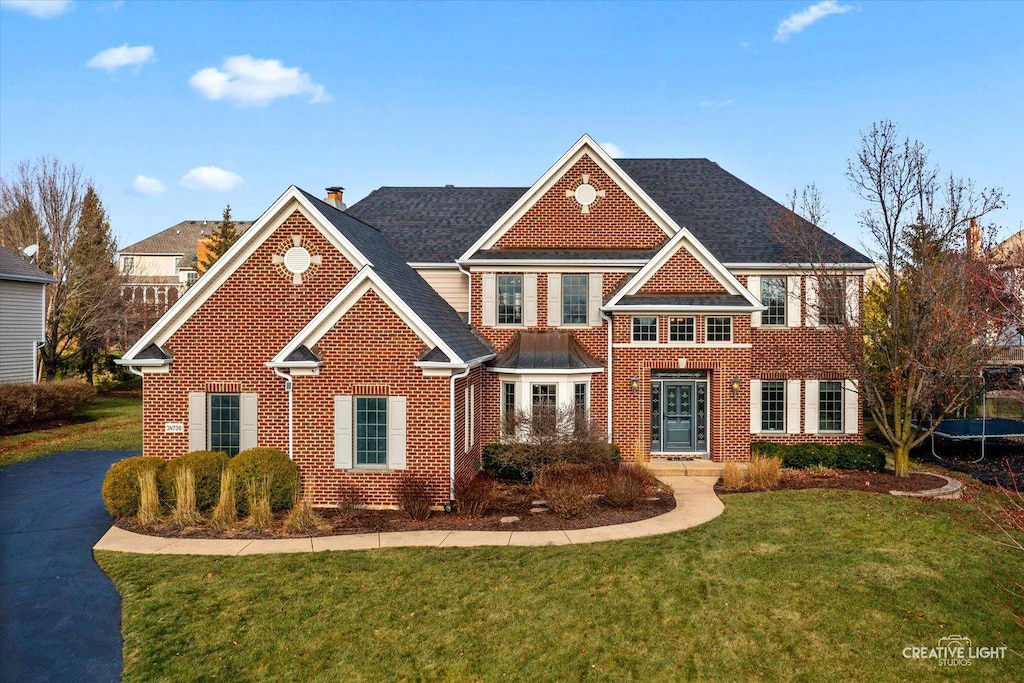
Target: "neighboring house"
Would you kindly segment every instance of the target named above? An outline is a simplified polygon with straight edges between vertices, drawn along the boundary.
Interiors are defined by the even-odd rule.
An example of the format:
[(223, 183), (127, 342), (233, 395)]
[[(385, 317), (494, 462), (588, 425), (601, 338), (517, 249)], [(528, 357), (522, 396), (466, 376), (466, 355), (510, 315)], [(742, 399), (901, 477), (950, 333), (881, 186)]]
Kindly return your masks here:
[(45, 338), (46, 300), (45, 295), (46, 285), (55, 281), (51, 277), (13, 252), (0, 246), (0, 383), (22, 383), (35, 382), (37, 378), (38, 348)]
[[(197, 255), (201, 243), (208, 239), (220, 220), (186, 220), (127, 247), (119, 251), (119, 272), (126, 277), (122, 289), (122, 295), (130, 301), (151, 307), (154, 320), (176, 301), (180, 294), (197, 279)], [(240, 235), (251, 226), (252, 221), (235, 221), (236, 230)]]
[(504, 417), (562, 406), (598, 421), (629, 462), (707, 457), (716, 461), (748, 459), (751, 441), (841, 443), (861, 441), (861, 404), (855, 379), (837, 352), (835, 324), (845, 315), (856, 325), (869, 259), (822, 232), (837, 258), (828, 281), (847, 293), (846, 312), (824, 310), (815, 271), (790, 253), (771, 225), (784, 208), (706, 159), (613, 159), (585, 135), (530, 188), (381, 188), (345, 211), (335, 187), (326, 201), (290, 187), (219, 261), (126, 353), (122, 362), (144, 372), (144, 453), (167, 458), (205, 447), (233, 452), (257, 445), (285, 449), (295, 460), (315, 505), (335, 505), (343, 489), (356, 489), (367, 504), (394, 505), (400, 475), (407, 470), (430, 478), (436, 503), (447, 502), (455, 475), (478, 468), (483, 444), (502, 441)]

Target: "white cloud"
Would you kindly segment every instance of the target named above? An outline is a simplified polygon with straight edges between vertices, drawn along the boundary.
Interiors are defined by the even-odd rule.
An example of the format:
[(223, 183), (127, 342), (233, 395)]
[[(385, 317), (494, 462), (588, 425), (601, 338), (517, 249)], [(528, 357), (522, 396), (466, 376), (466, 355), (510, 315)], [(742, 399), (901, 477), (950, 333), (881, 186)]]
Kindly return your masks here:
[(226, 191), (238, 186), (244, 182), (242, 177), (232, 172), (213, 166), (205, 166), (192, 169), (181, 178), (180, 184), (188, 189)]
[(699, 107), (703, 109), (714, 108), (725, 108), (730, 107), (733, 103), (733, 99), (728, 99), (724, 100), (704, 100), (699, 103)]
[(625, 153), (623, 149), (614, 143), (610, 142), (600, 143), (600, 147), (603, 148), (606, 153), (613, 158), (625, 158)]
[(278, 98), (299, 95), (309, 95), (311, 103), (329, 102), (331, 99), (324, 86), (313, 82), (310, 76), (296, 67), (285, 67), (279, 60), (254, 58), (248, 54), (226, 58), (221, 69), (210, 67), (200, 70), (189, 79), (189, 84), (208, 99), (217, 100), (227, 99), (242, 105), (265, 105)]
[(824, 0), (790, 16), (781, 22), (778, 26), (773, 41), (782, 43), (787, 41), (793, 35), (801, 32), (814, 23), (832, 14), (841, 14), (851, 11), (855, 7), (848, 5), (840, 5), (834, 0)]
[(95, 55), (87, 62), (87, 66), (91, 68), (103, 69), (112, 72), (126, 66), (140, 66), (153, 60), (154, 56), (154, 48), (150, 46), (130, 46), (126, 44), (119, 47), (105, 49)]
[(750, 50), (753, 46), (752, 42), (747, 41), (743, 41), (738, 45), (742, 48), (746, 50)]
[(138, 194), (148, 196), (155, 196), (164, 192), (166, 188), (163, 183), (157, 179), (140, 174), (141, 175), (137, 175), (131, 186), (133, 191)]
[(70, 0), (0, 0), (0, 4), (5, 8), (24, 13), (37, 18), (47, 19), (62, 15), (70, 8)]

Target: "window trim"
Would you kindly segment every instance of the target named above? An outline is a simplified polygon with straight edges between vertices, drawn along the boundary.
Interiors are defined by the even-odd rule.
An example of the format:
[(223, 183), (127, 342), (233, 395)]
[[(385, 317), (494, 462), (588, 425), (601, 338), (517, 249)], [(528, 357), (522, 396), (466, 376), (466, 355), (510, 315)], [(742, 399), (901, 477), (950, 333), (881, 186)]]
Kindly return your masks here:
[[(241, 392), (208, 392), (206, 396), (206, 408), (207, 412), (205, 421), (206, 431), (206, 445), (208, 450), (226, 452), (230, 458), (241, 452), (242, 420)], [(236, 442), (233, 453), (231, 447), (227, 449), (220, 447), (215, 447), (213, 443), (214, 435), (214, 410), (213, 401), (215, 397), (234, 397), (236, 404), (234, 408), (237, 415), (237, 430), (234, 435)], [(220, 420), (218, 424), (222, 424), (225, 420)], [(219, 431), (218, 436), (223, 434)]]
[[(560, 305), (561, 309), (559, 318), (560, 322), (560, 326), (569, 327), (585, 327), (589, 326), (590, 285), (590, 276), (586, 273), (562, 273), (560, 276)], [(571, 278), (580, 278), (583, 280), (582, 315), (583, 321), (566, 322), (566, 307), (568, 303), (568, 298), (566, 295), (566, 287), (567, 281)]]
[[(788, 384), (786, 380), (762, 380), (760, 383), (760, 414), (761, 420), (759, 433), (774, 434), (783, 434), (787, 433), (787, 396)], [(781, 396), (779, 400), (779, 407), (778, 412), (781, 418), (779, 428), (770, 428), (766, 427), (766, 404), (765, 395), (770, 385), (781, 385)]]
[[(389, 420), (389, 396), (371, 395), (354, 395), (352, 405), (353, 433), (353, 442), (352, 461), (353, 469), (364, 470), (387, 470), (390, 466), (388, 447), (390, 425)], [(383, 413), (384, 417), (383, 428), (383, 463), (359, 463), (360, 456), (359, 435), (359, 419), (360, 415), (359, 402), (365, 400), (376, 400), (383, 401)], [(380, 413), (379, 407), (375, 412)], [(378, 429), (382, 428), (378, 422)], [(381, 437), (377, 435), (378, 442)]]
[[(705, 343), (709, 345), (722, 344), (732, 344), (734, 341), (733, 316), (706, 316), (704, 319)], [(727, 340), (711, 339), (711, 320), (724, 320), (728, 321), (728, 328), (729, 336)]]
[[(669, 318), (668, 324), (669, 326), (669, 343), (696, 343), (696, 333), (697, 325), (695, 316), (675, 316)], [(689, 331), (690, 339), (675, 338), (673, 328), (676, 322), (689, 321)]]
[[(783, 276), (762, 276), (760, 279), (760, 299), (762, 304), (766, 306), (766, 310), (761, 312), (761, 325), (765, 327), (778, 328), (788, 327), (788, 279)], [(781, 309), (781, 322), (769, 322), (770, 312), (771, 308), (768, 303), (768, 298), (766, 295), (766, 285), (771, 282), (775, 282), (779, 283), (778, 291), (781, 296), (781, 302), (778, 304)]]
[[(640, 315), (638, 316), (631, 316), (631, 341), (635, 343), (648, 344), (660, 342), (660, 325), (659, 316)], [(654, 335), (654, 339), (637, 339), (637, 321), (641, 319), (648, 319), (653, 320)]]
[[(824, 434), (839, 434), (844, 433), (845, 423), (845, 399), (846, 401), (844, 382), (841, 380), (819, 380), (818, 385), (818, 428), (817, 433)], [(823, 407), (823, 395), (826, 385), (835, 385), (839, 397), (837, 410), (838, 418), (838, 428), (823, 429), (824, 412)]]
[[(495, 277), (495, 292), (494, 296), (495, 314), (495, 327), (523, 327), (525, 323), (526, 303), (526, 278), (524, 273), (498, 273)], [(519, 278), (519, 297), (520, 301), (518, 307), (518, 322), (502, 322), (501, 310), (502, 306), (502, 279)]]

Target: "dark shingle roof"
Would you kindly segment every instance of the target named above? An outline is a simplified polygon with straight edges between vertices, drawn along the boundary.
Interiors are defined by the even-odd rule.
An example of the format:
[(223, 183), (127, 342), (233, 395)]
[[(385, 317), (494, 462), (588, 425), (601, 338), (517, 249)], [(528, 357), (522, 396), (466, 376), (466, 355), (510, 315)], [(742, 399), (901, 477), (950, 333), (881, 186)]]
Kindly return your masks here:
[[(779, 263), (806, 262), (807, 258), (787, 248), (787, 243), (774, 234), (772, 220), (784, 207), (708, 159), (620, 159), (615, 162), (678, 224), (688, 229), (723, 263)], [(487, 230), (526, 192), (528, 188), (382, 187), (348, 209), (347, 213), (381, 229), (408, 262), (452, 263)], [(836, 262), (869, 263), (869, 258), (821, 230), (823, 252)], [(820, 231), (816, 227), (802, 220), (806, 229)]]
[(545, 369), (584, 370), (604, 367), (582, 347), (571, 332), (545, 332), (522, 332), (517, 334), (494, 360), (489, 364), (493, 367), (507, 369)]
[(305, 346), (299, 346), (285, 358), (285, 362), (313, 362), (322, 360), (316, 354)]
[(401, 256), (411, 263), (452, 263), (488, 229), (526, 192), (528, 188), (430, 187), (382, 187), (347, 209), (347, 213), (376, 227), (390, 239)]
[(305, 191), (300, 189), (326, 219), (354, 245), (373, 265), (373, 269), (432, 330), (439, 336), (466, 362), (492, 353), (490, 346), (474, 332), (451, 306), (399, 255), (384, 236), (375, 228), (339, 210)]
[(0, 245), (0, 279), (17, 281), (34, 282), (45, 284), (54, 282), (53, 278), (38, 268), (26, 261), (17, 254), (5, 248)]
[(737, 295), (679, 295), (669, 294), (667, 295), (646, 295), (624, 296), (619, 300), (618, 304), (624, 306), (681, 306), (726, 307), (750, 307), (750, 303), (743, 296)]
[(172, 356), (166, 351), (155, 344), (151, 344), (135, 356), (135, 360), (169, 360)]
[(550, 260), (574, 259), (585, 260), (648, 260), (654, 256), (657, 251), (651, 250), (622, 250), (604, 249), (582, 250), (552, 249), (520, 250), (484, 249), (476, 252), (472, 258), (477, 260), (486, 259), (499, 259)]
[[(121, 254), (164, 254), (195, 255), (197, 241), (202, 237), (208, 237), (221, 221), (217, 220), (186, 220), (120, 250)], [(237, 234), (241, 235), (252, 225), (253, 221), (234, 221)]]

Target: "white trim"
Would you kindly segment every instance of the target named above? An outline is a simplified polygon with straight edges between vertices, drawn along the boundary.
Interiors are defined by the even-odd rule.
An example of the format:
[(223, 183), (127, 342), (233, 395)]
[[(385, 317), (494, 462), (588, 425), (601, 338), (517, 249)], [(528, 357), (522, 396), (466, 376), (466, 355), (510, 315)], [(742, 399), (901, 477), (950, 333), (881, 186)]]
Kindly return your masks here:
[(608, 312), (614, 312), (627, 313), (633, 315), (640, 314), (644, 312), (661, 313), (708, 313), (713, 314), (717, 313), (734, 314), (751, 313), (764, 310), (764, 306), (735, 306), (731, 307), (715, 306), (680, 305), (618, 305), (614, 306), (604, 305), (601, 310)]
[(328, 302), (314, 318), (308, 322), (270, 362), (279, 366), (287, 366), (286, 358), (300, 346), (312, 347), (371, 289), (376, 292), (416, 335), (426, 344), (432, 348), (437, 347), (454, 363), (464, 364), (463, 360), (395, 293), (371, 267), (363, 267), (338, 294)]
[(569, 169), (585, 155), (589, 156), (614, 183), (650, 217), (667, 236), (673, 235), (679, 229), (674, 222), (618, 165), (589, 135), (585, 134), (548, 169), (496, 223), (492, 226), (458, 259), (467, 260), (479, 250), (489, 248), (495, 243), (541, 198), (553, 187)]
[(687, 250), (729, 294), (743, 296), (752, 308), (758, 310), (764, 309), (759, 300), (752, 295), (724, 265), (720, 262), (685, 228), (680, 227), (677, 232), (646, 265), (639, 270), (609, 301), (605, 306), (606, 310), (617, 306), (623, 297), (636, 294), (678, 250), (687, 244)]
[(577, 375), (592, 374), (604, 372), (604, 368), (589, 368), (581, 369), (577, 368), (569, 369), (531, 369), (491, 367), (487, 367), (486, 371), (498, 374), (550, 376), (567, 375)]
[[(761, 276), (757, 275), (749, 275), (747, 281), (747, 289), (763, 306), (763, 301), (761, 301)], [(751, 328), (757, 328), (761, 327), (762, 321), (761, 311), (756, 311), (751, 313)]]
[(497, 271), (509, 270), (508, 266), (514, 266), (514, 271), (521, 272), (532, 269), (543, 272), (553, 267), (591, 271), (595, 268), (616, 271), (626, 268), (639, 268), (647, 263), (650, 259), (547, 259), (534, 257), (526, 259), (474, 259), (466, 260), (460, 259), (455, 262), (464, 267), (471, 267), (475, 270), (481, 267)]
[(703, 349), (707, 348), (716, 349), (749, 349), (753, 348), (753, 343), (724, 343), (714, 342), (710, 343), (704, 342), (699, 343), (695, 342), (623, 342), (619, 343), (613, 343), (613, 348), (624, 349), (632, 348), (645, 349)]
[(348, 260), (358, 269), (373, 265), (341, 232), (334, 228), (296, 186), (292, 185), (260, 216), (193, 286), (189, 287), (185, 292), (149, 330), (125, 353), (122, 359), (127, 364), (135, 365), (133, 357), (153, 343), (162, 346), (263, 243), (297, 210)]
[(455, 261), (450, 262), (410, 262), (408, 265), (416, 270), (422, 269), (429, 270), (458, 270), (459, 266)]

